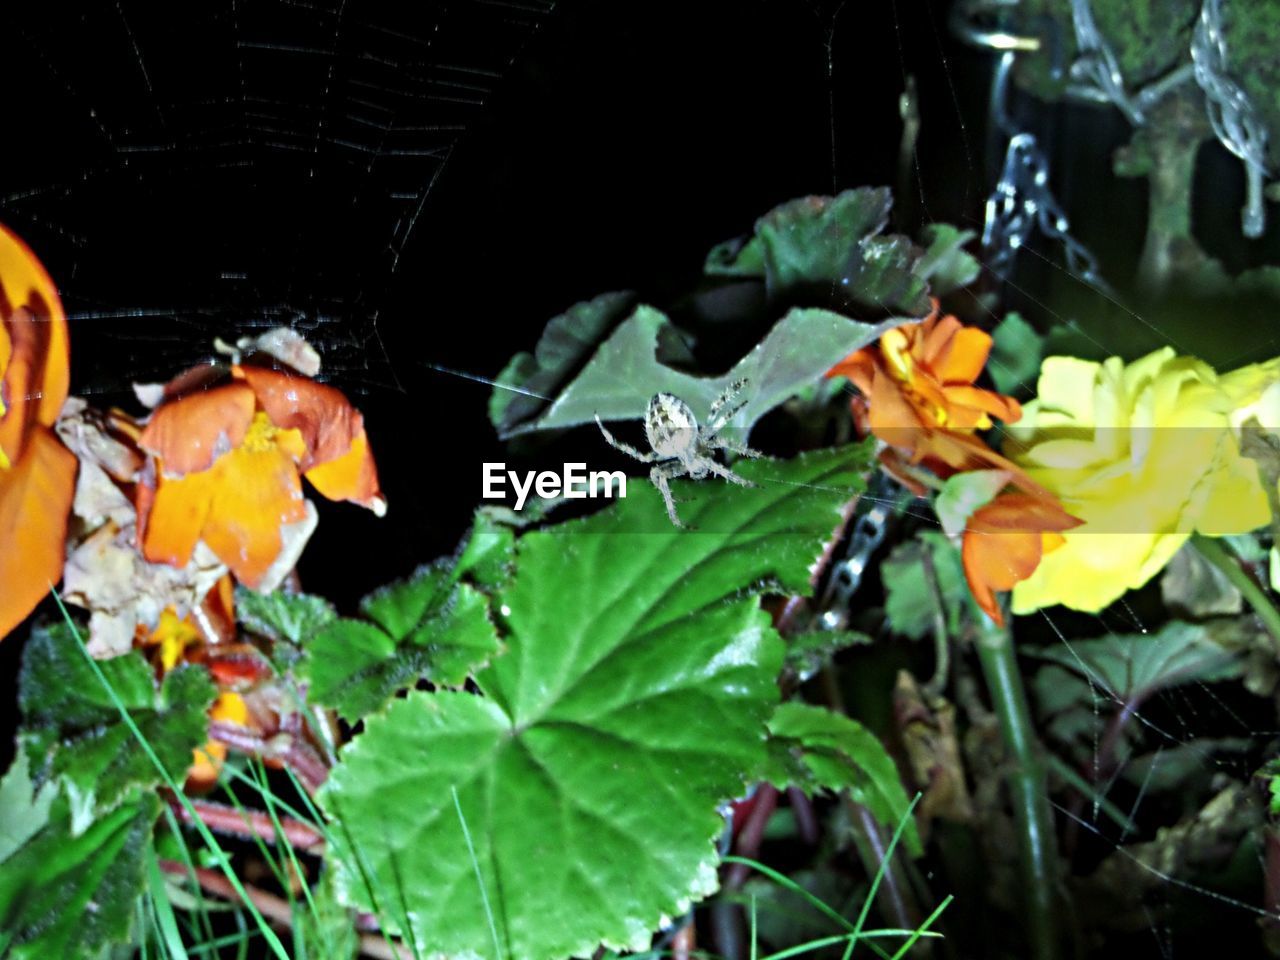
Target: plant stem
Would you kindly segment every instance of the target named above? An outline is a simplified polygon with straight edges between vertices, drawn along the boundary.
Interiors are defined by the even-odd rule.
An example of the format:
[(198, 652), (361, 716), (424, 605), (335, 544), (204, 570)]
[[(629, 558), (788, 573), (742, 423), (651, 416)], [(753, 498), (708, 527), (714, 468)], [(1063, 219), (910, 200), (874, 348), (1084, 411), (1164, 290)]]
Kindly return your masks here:
[(1041, 758), (1043, 753), (1036, 740), (1009, 629), (996, 624), (984, 614), (978, 613), (979, 631), (976, 644), (981, 665), (1006, 748), (1012, 761), (1009, 784), (1016, 822), (1020, 837), (1020, 854), (1028, 936), (1033, 960), (1056, 960), (1059, 954), (1054, 909), (1058, 878), (1056, 836), (1047, 794), (1046, 772)]
[(1280, 643), (1280, 613), (1264, 588), (1247, 572), (1218, 540), (1197, 534), (1190, 540), (1200, 554), (1223, 573), (1231, 584), (1238, 589), (1275, 640)]
[[(279, 840), (275, 824), (268, 814), (256, 811), (240, 811), (228, 806), (207, 801), (190, 800), (190, 809), (171, 797), (170, 805), (179, 821), (190, 824), (196, 817), (216, 832), (245, 838), (258, 837), (273, 844)], [(319, 854), (323, 852), (324, 839), (321, 833), (312, 826), (287, 817), (280, 817), (280, 827), (286, 841), (300, 852)]]

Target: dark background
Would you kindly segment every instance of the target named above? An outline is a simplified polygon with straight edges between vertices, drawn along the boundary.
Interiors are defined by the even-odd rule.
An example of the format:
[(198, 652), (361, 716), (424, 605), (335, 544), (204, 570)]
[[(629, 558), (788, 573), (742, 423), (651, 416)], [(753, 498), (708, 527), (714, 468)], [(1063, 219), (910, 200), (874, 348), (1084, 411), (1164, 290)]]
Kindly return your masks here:
[(6, 12), (10, 87), (7, 146), (0, 162), (0, 218), (26, 238), (56, 277), (72, 320), (73, 389), (134, 410), (129, 382), (164, 379), (209, 356), (213, 341), (284, 321), (307, 331), (326, 359), (325, 375), (363, 408), (391, 507), (383, 523), (347, 506), (328, 508), (302, 568), (306, 586), (345, 602), (457, 544), (479, 495), (479, 461), (502, 456), (486, 417), (487, 387), (430, 369), (427, 362), (491, 378), (517, 350), (531, 349), (546, 320), (572, 303), (609, 289), (631, 288), (657, 303), (694, 280), (710, 245), (749, 230), (756, 215), (795, 195), (900, 181), (898, 100), (907, 74), (917, 76), (925, 118), (910, 217), (976, 223), (987, 188), (982, 125), (990, 61), (950, 40), (943, 5), (914, 0), (839, 5), (778, 0), (678, 2), (468, 2), (405, 4), (357, 0), (325, 6), (275, 0), (153, 5), (121, 3), (18, 5)]

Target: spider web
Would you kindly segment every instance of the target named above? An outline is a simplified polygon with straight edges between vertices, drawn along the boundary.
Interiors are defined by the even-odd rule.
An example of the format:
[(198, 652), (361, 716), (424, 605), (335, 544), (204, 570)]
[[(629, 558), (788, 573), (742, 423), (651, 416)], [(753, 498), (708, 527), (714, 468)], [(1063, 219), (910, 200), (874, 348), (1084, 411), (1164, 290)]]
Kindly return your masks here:
[(445, 4), (230, 0), (226, 3), (155, 6), (114, 0), (103, 4), (24, 6), (8, 11), (11, 70), (22, 82), (0, 189), (0, 215), (33, 243), (61, 282), (77, 346), (77, 382), (85, 393), (120, 391), (123, 373), (92, 359), (127, 360), (129, 378), (162, 378), (208, 355), (214, 336), (232, 337), (282, 323), (301, 331), (322, 349), (327, 374), (355, 391), (398, 384), (379, 334), (379, 312), (438, 179), (462, 136), (482, 113), (516, 58), (554, 9), (554, 0), (482, 0)]

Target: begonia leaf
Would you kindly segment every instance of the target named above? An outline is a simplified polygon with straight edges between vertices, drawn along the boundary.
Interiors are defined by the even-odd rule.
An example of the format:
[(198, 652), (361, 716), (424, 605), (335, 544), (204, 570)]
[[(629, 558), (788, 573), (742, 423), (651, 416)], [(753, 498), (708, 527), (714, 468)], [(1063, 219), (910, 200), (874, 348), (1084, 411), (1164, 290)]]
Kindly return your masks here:
[(72, 829), (78, 832), (141, 789), (160, 785), (164, 779), (145, 748), (121, 718), (115, 699), (128, 711), (138, 729), (171, 778), (180, 782), (192, 760), (192, 751), (204, 743), (207, 735), (206, 712), (214, 697), (214, 687), (206, 669), (197, 665), (178, 666), (157, 685), (151, 668), (137, 651), (102, 661), (98, 665), (114, 692), (114, 697), (98, 679), (69, 623), (35, 630), (24, 652), (19, 695), (25, 723), (20, 738), (37, 784), (54, 778), (68, 798)]
[(479, 693), (414, 691), (366, 719), (364, 731), (346, 746), (319, 799), (334, 819), (331, 860), (349, 903), (363, 910), (383, 904), (383, 922), (402, 927), (423, 954), (535, 960), (591, 955), (599, 945), (640, 950), (657, 927), (715, 889), (721, 803), (739, 794), (765, 767), (765, 726), (776, 700), (783, 648), (758, 600), (761, 589), (809, 592), (814, 563), (843, 520), (868, 465), (865, 447), (808, 454), (790, 462), (752, 461), (734, 465), (755, 487), (688, 481), (673, 484), (692, 531), (672, 528), (657, 490), (639, 482), (614, 506), (586, 518), (523, 534), (518, 543), (515, 577), (495, 601), (508, 649), (474, 677)]

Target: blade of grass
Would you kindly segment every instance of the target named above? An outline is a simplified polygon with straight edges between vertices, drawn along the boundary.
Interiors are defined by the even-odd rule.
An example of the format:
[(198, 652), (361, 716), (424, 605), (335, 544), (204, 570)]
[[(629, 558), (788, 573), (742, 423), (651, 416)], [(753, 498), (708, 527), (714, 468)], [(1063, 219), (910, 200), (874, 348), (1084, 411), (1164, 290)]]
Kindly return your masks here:
[(157, 927), (161, 934), (163, 943), (170, 957), (174, 960), (186, 960), (187, 954), (179, 930), (172, 904), (169, 899), (164, 878), (160, 871), (154, 850), (148, 851), (147, 862), (149, 886), (148, 894)]
[(179, 799), (192, 815), (194, 826), (227, 879), (247, 907), (272, 953), (280, 960), (291, 960), (278, 937), (250, 899), (234, 870), (226, 853), (211, 832), (196, 816), (180, 785), (175, 782), (139, 728), (96, 660), (89, 653), (77, 626), (64, 605), (60, 593), (54, 588), (53, 596), (70, 630), (97, 679), (107, 693), (125, 725), (141, 747), (165, 783)]
[(923, 794), (917, 792), (897, 825), (889, 843), (884, 857), (881, 861), (872, 882), (868, 893), (858, 917), (855, 923), (853, 932), (860, 935), (864, 927), (872, 905), (885, 872), (888, 861), (895, 851), (906, 826), (910, 822), (915, 808)]
[(487, 892), (478, 860), (476, 856), (470, 831), (461, 807), (456, 787), (451, 785), (452, 796), (479, 887), (483, 907), (491, 934), (495, 950), (495, 960), (503, 956), (497, 930)]
[(921, 937), (938, 935), (928, 929), (954, 899), (954, 895), (947, 895), (934, 911), (925, 919), (919, 927), (894, 955), (893, 960), (900, 960)]
[(737, 863), (745, 865), (764, 875), (786, 889), (805, 899), (808, 903), (848, 931), (855, 930), (853, 923), (829, 905), (793, 880), (764, 864), (754, 860), (727, 854), (722, 860), (727, 863)]

